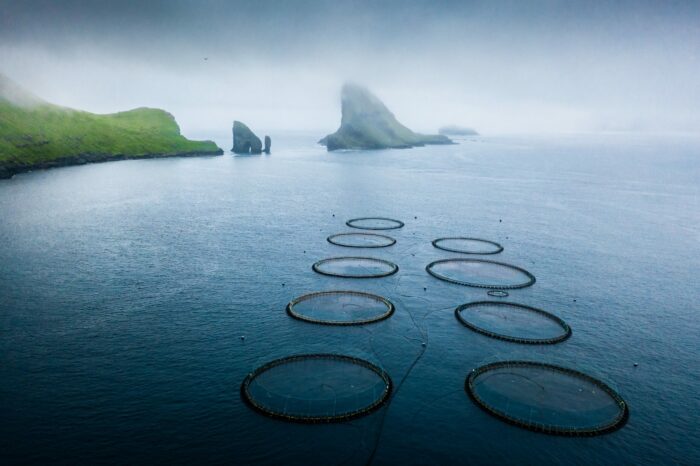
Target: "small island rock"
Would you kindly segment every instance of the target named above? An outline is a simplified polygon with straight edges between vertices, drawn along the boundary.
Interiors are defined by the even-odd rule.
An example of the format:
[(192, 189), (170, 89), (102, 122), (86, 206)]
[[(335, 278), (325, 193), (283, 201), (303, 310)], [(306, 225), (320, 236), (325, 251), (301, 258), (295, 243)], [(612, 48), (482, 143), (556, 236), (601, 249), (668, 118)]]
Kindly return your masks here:
[(401, 124), (383, 103), (366, 88), (353, 84), (345, 84), (341, 91), (342, 111), (341, 126), (336, 132), (321, 139), (319, 143), (326, 146), (329, 151), (340, 149), (368, 149), (407, 148), (429, 144), (454, 144), (451, 140), (443, 135), (427, 135), (416, 133)]
[(263, 152), (267, 154), (270, 154), (271, 148), (271, 140), (270, 136), (266, 135), (264, 138), (264, 147)]
[(454, 125), (450, 125), (439, 128), (439, 134), (443, 135), (466, 136), (476, 136), (480, 134), (477, 131), (471, 128)]
[(262, 151), (262, 142), (245, 124), (239, 121), (234, 121), (233, 126), (233, 145), (232, 152), (239, 154), (260, 154)]

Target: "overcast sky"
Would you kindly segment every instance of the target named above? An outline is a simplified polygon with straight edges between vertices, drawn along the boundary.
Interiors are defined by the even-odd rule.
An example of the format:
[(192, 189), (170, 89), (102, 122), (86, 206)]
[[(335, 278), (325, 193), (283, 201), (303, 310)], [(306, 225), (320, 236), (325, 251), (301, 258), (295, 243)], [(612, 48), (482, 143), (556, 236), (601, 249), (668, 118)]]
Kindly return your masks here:
[(485, 133), (611, 131), (700, 131), (700, 1), (536, 1), (345, 1), (339, 0), (289, 1), (202, 1), (0, 0), (0, 71), (43, 98), (59, 104), (103, 113), (143, 106), (161, 107), (174, 114), (187, 136), (211, 136), (228, 132), (233, 119), (240, 119), (260, 133), (283, 130), (318, 130), (321, 136), (339, 126), (339, 88), (346, 79), (364, 84), (374, 91), (405, 124), (419, 131), (434, 131), (443, 124), (470, 125)]

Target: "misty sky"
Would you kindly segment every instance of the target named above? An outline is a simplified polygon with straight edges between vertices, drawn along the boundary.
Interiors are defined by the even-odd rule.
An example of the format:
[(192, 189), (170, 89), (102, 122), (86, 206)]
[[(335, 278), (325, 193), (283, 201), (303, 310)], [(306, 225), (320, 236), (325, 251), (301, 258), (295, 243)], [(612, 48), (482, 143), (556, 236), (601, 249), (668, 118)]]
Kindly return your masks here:
[(233, 119), (240, 119), (261, 133), (283, 130), (318, 130), (320, 136), (336, 129), (339, 123), (339, 88), (346, 79), (368, 85), (404, 123), (418, 131), (434, 131), (443, 124), (471, 125), (484, 133), (611, 131), (700, 131), (700, 2), (652, 1), (569, 2), (565, 1), (276, 1), (99, 1), (0, 0), (0, 71), (43, 98), (59, 104), (104, 113), (144, 106), (164, 108), (175, 115), (186, 136), (209, 137), (228, 132)]

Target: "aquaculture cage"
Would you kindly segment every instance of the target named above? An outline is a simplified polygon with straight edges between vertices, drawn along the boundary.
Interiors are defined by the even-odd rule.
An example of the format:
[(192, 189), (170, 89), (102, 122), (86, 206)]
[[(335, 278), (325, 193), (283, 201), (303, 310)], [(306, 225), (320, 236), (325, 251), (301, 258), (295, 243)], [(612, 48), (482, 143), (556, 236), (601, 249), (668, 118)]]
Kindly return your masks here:
[(503, 361), (485, 365), (472, 371), (465, 380), (465, 391), (478, 406), (490, 414), (513, 425), (548, 434), (574, 436), (589, 436), (607, 433), (622, 427), (628, 419), (629, 411), (627, 404), (618, 393), (605, 383), (584, 373), (568, 368), (539, 362), (523, 361)]
[(354, 248), (382, 248), (394, 245), (396, 241), (394, 238), (384, 235), (374, 233), (358, 232), (354, 232), (350, 233), (341, 233), (332, 235), (327, 238), (328, 242), (338, 246)]
[(406, 225), (401, 221), (389, 218), (381, 217), (363, 217), (361, 218), (357, 218), (351, 219), (346, 222), (346, 225), (352, 228), (371, 230), (389, 230), (402, 228)]
[(470, 258), (455, 258), (434, 261), (426, 266), (426, 271), (431, 275), (441, 280), (466, 286), (474, 287), (500, 289), (516, 289), (530, 286), (535, 283), (536, 279), (531, 273), (524, 269), (510, 264), (482, 259)]
[(486, 255), (497, 254), (503, 251), (503, 247), (499, 243), (492, 241), (478, 238), (462, 237), (444, 237), (432, 241), (432, 245), (436, 248), (446, 251), (467, 254), (475, 254)]
[(388, 374), (377, 366), (365, 360), (351, 356), (335, 354), (305, 354), (286, 357), (268, 362), (247, 375), (241, 385), (241, 394), (244, 401), (255, 410), (270, 417), (296, 422), (311, 423), (325, 423), (346, 421), (366, 415), (379, 408), (389, 399), (392, 389), (392, 381)]
[(380, 321), (386, 319), (392, 315), (395, 309), (394, 305), (384, 297), (369, 293), (356, 291), (341, 291), (325, 291), (306, 294), (296, 298), (287, 305), (286, 310), (291, 317), (311, 323), (330, 325), (361, 325)]
[(567, 323), (555, 315), (541, 309), (522, 304), (502, 301), (478, 301), (460, 305), (455, 310), (455, 315), (458, 321), (471, 330), (493, 338), (517, 343), (532, 344), (554, 344), (565, 340), (571, 336), (572, 331)]
[(363, 257), (335, 257), (321, 260), (313, 264), (312, 269), (316, 272), (323, 275), (348, 278), (377, 278), (389, 276), (395, 274), (398, 270), (398, 266), (390, 261), (375, 258)]

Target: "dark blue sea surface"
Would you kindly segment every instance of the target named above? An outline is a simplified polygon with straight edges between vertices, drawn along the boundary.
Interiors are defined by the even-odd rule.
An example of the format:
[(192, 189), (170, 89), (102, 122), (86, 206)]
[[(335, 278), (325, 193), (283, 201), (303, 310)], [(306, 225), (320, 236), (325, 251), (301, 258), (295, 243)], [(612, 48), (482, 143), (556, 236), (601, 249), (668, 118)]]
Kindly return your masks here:
[[(0, 182), (0, 463), (197, 463), (373, 464), (700, 464), (700, 314), (700, 139), (676, 136), (469, 137), (457, 145), (383, 151), (325, 153), (315, 134), (275, 135), (271, 156), (183, 158), (113, 162), (27, 173)], [(629, 423), (617, 432), (590, 438), (553, 437), (509, 425), (479, 409), (464, 392), (465, 376), (479, 365), (506, 359), (536, 360), (567, 366), (596, 376), (617, 390), (630, 405)], [(396, 389), (389, 405), (363, 418), (330, 426), (293, 424), (264, 417), (243, 404), (238, 387), (248, 373), (271, 359), (306, 352), (335, 352), (363, 358), (388, 371)], [(485, 290), (443, 282), (427, 274), (424, 267), (433, 260), (466, 256), (433, 248), (430, 241), (449, 235), (495, 240), (506, 248), (501, 254), (482, 257), (523, 267), (538, 278), (532, 287), (511, 291), (507, 300), (542, 308), (566, 320), (574, 335), (559, 345), (534, 346), (499, 341), (471, 331), (455, 320), (454, 307), (466, 302), (489, 299)], [(383, 295), (396, 305), (396, 312), (384, 321), (359, 327), (330, 327), (294, 320), (285, 313), (286, 303), (304, 293), (333, 289), (359, 290)], [(349, 231), (345, 220), (368, 215), (404, 220), (405, 228), (383, 232), (397, 239), (393, 247), (361, 250), (328, 244), (328, 235)], [(361, 255), (387, 259), (400, 266), (397, 274), (379, 279), (345, 279), (313, 273), (311, 265), (322, 258)]]

